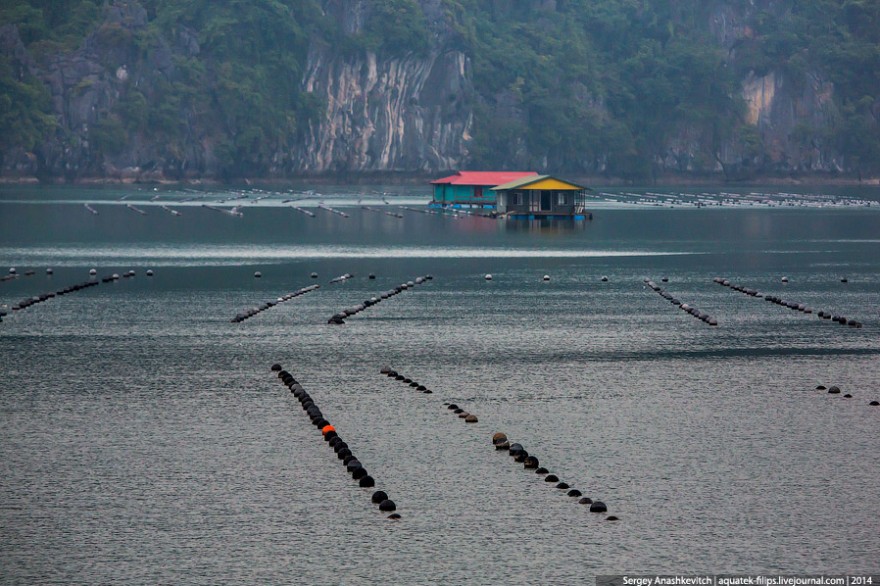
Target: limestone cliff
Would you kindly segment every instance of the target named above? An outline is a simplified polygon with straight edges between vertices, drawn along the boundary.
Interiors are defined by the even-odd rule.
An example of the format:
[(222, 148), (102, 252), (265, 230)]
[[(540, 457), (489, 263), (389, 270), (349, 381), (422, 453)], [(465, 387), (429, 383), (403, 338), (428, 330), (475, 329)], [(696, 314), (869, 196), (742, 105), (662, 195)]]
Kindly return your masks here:
[(373, 52), (346, 58), (335, 54), (327, 47), (316, 47), (310, 51), (303, 83), (305, 91), (320, 97), (326, 104), (326, 110), (318, 120), (310, 124), (302, 144), (292, 154), (294, 171), (306, 174), (333, 172), (433, 172), (439, 169), (459, 168), (466, 164), (473, 114), (469, 105), (473, 95), (468, 58), (459, 50), (433, 51), (425, 57), (411, 56), (381, 59)]
[[(610, 174), (631, 163), (636, 176), (687, 174), (733, 179), (772, 174), (851, 172), (856, 167), (826, 131), (840, 121), (839, 89), (804, 50), (789, 59), (773, 58), (754, 67), (748, 65), (760, 40), (754, 24), (762, 19), (791, 19), (792, 2), (713, 0), (670, 16), (669, 31), (707, 30), (740, 85), (724, 95), (737, 105), (666, 128), (653, 143), (642, 134), (641, 118), (623, 119), (614, 99), (633, 100), (630, 110), (639, 113), (639, 96), (619, 88), (626, 64), (596, 65), (598, 43), (616, 43), (586, 20), (579, 56), (568, 56), (569, 45), (543, 42), (557, 32), (545, 22), (567, 22), (573, 2), (546, 0), (528, 5), (497, 1), (475, 4), (466, 0), (309, 0), (319, 13), (320, 26), (302, 32), (306, 41), (289, 61), (293, 98), (277, 99), (285, 91), (249, 84), (247, 67), (221, 80), (216, 73), (231, 69), (223, 60), (238, 39), (200, 30), (191, 23), (157, 26), (156, 17), (135, 0), (111, 0), (104, 4), (100, 20), (75, 50), (37, 53), (24, 43), (16, 25), (0, 25), (0, 74), (20, 82), (39, 79), (49, 96), (54, 129), (35, 144), (0, 140), (0, 177), (36, 176), (50, 180), (98, 177), (138, 180), (384, 174), (430, 174), (473, 166), (523, 167), (576, 174)], [(507, 52), (518, 55), (516, 46), (492, 48), (502, 55), (480, 56), (478, 40), (496, 25), (490, 20), (477, 27), (473, 20), (488, 15), (533, 38), (535, 61), (518, 65), (510, 80), (496, 84), (492, 78)], [(371, 36), (367, 28), (377, 9), (406, 6), (416, 7), (422, 39), (418, 47), (379, 47), (385, 30)], [(572, 58), (578, 74), (545, 91), (525, 92), (543, 63)], [(876, 128), (880, 112), (877, 90), (866, 83), (864, 115), (864, 129)], [(721, 132), (715, 127), (720, 112), (736, 121)], [(620, 2), (633, 10), (630, 18), (646, 18), (644, 6)], [(266, 20), (245, 31), (252, 36), (266, 33)], [(235, 34), (235, 17), (220, 19)], [(287, 115), (289, 127), (271, 127)], [(538, 150), (532, 138), (540, 138), (546, 147)], [(257, 3), (261, 6), (284, 6), (286, 2)], [(262, 115), (275, 106), (274, 119)]]
[[(430, 37), (429, 50), (398, 55), (380, 54), (372, 50), (345, 53), (320, 40), (313, 40), (309, 48), (302, 89), (327, 105), (318, 118), (310, 122), (302, 140), (292, 153), (292, 171), (299, 174), (389, 172), (428, 173), (467, 165), (473, 120), (472, 106), (474, 98), (470, 60), (454, 43), (455, 36), (444, 12), (441, 0), (421, 0), (420, 5)], [(321, 5), (325, 13), (337, 22), (340, 30), (348, 36), (361, 34), (374, 6), (366, 0), (324, 0)]]
[[(813, 66), (795, 76), (780, 65), (760, 74), (748, 70), (741, 81), (741, 95), (746, 107), (743, 120), (752, 140), (743, 140), (742, 135), (730, 137), (716, 151), (717, 169), (735, 178), (760, 173), (843, 173), (845, 165), (843, 159), (817, 129), (829, 128), (837, 114), (833, 98), (835, 87)], [(745, 46), (754, 42), (756, 34), (751, 24), (758, 13), (770, 14), (779, 19), (790, 18), (790, 6), (765, 0), (743, 4), (715, 2), (709, 16), (709, 27), (719, 44), (727, 53), (730, 66), (737, 66)]]

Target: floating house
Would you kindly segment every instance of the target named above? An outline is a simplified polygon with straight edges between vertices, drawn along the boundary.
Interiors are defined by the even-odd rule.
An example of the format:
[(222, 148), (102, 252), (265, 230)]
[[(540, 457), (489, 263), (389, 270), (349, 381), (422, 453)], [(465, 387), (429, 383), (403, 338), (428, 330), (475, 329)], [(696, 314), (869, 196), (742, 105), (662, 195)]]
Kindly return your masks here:
[(494, 208), (496, 204), (496, 193), (491, 188), (520, 179), (538, 177), (537, 172), (519, 172), (513, 171), (507, 172), (459, 171), (453, 175), (432, 181), (433, 193), (432, 205), (459, 207), (481, 207)]
[(590, 189), (583, 186), (559, 179), (549, 175), (538, 175), (519, 178), (491, 188), (496, 194), (496, 210), (499, 215), (513, 218), (534, 219), (559, 217), (563, 218), (584, 219), (588, 216), (585, 211), (586, 192)]

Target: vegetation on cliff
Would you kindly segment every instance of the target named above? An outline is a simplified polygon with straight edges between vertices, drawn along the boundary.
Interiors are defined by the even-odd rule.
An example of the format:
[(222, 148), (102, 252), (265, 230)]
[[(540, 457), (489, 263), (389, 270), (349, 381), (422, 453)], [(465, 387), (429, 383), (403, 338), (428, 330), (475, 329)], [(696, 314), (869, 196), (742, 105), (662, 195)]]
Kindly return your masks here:
[[(525, 117), (490, 116), (489, 112), (499, 101), (488, 98), (489, 107), (477, 120), (475, 156), (487, 164), (517, 159), (517, 148), (530, 154), (534, 163), (549, 157), (558, 167), (571, 171), (596, 170), (597, 161), (613, 176), (647, 176), (681, 136), (701, 145), (705, 160), (683, 161), (697, 168), (710, 168), (723, 142), (738, 145), (743, 159), (769, 172), (762, 136), (746, 119), (741, 83), (749, 75), (783, 74), (788, 85), (810, 84), (810, 75), (818, 75), (834, 84), (834, 100), (822, 126), (801, 122), (789, 138), (808, 148), (823, 146), (839, 153), (850, 170), (880, 172), (880, 3), (864, 0), (810, 0), (775, 3), (687, 1), (575, 0), (552, 2), (546, 10), (520, 4), (518, 9), (479, 0), (446, 0), (475, 61), (475, 79), (481, 96), (513, 95), (524, 106)], [(745, 21), (737, 39), (730, 47), (723, 47), (708, 26), (720, 5)]]
[[(742, 92), (743, 79), (774, 74), (796, 89), (822, 79), (834, 86), (822, 116), (805, 116), (784, 139), (810, 151), (836, 152), (844, 172), (880, 173), (880, 3), (872, 0), (808, 0), (777, 2), (734, 0), (547, 0), (515, 3), (492, 0), (441, 0), (442, 23), (418, 0), (364, 0), (341, 5), (356, 25), (344, 27), (330, 0), (147, 0), (106, 4), (97, 0), (7, 0), (0, 7), (0, 24), (14, 25), (27, 54), (26, 58), (7, 46), (0, 54), (0, 165), (11, 152), (36, 152), (48, 174), (57, 173), (66, 154), (78, 149), (88, 155), (72, 174), (100, 174), (109, 159), (137, 147), (140, 162), (162, 160), (165, 172), (197, 174), (216, 169), (226, 177), (286, 174), (284, 158), (323, 110), (323, 103), (300, 87), (310, 43), (323, 43), (344, 54), (373, 51), (382, 56), (423, 55), (434, 49), (457, 48), (470, 56), (475, 89), (471, 162), (474, 167), (526, 167), (644, 179), (676, 163), (681, 171), (710, 170), (723, 162), (722, 151), (734, 149), (737, 164), (761, 173), (798, 166), (789, 161), (771, 163), (771, 148), (750, 119)], [(75, 127), (45, 80), (61, 58), (85, 47), (116, 76), (131, 76), (129, 84), (105, 88), (106, 99), (95, 99), (87, 134)], [(738, 22), (731, 41), (721, 41), (709, 21), (719, 14)], [(91, 74), (69, 91), (87, 92), (103, 78)], [(212, 162), (194, 156), (195, 145), (210, 145)], [(116, 18), (107, 17), (111, 6), (118, 9)]]

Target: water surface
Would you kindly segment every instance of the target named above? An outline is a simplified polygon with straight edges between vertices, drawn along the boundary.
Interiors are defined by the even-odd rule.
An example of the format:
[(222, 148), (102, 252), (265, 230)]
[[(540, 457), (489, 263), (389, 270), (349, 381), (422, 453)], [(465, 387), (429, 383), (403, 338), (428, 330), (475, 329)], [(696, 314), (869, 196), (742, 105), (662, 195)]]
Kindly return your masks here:
[[(22, 277), (0, 283), (0, 301), (10, 313), (0, 324), (0, 581), (12, 584), (109, 583), (463, 583), (486, 584), (587, 583), (594, 575), (618, 573), (833, 573), (878, 572), (878, 436), (880, 360), (880, 208), (866, 205), (815, 207), (649, 207), (597, 198), (592, 223), (514, 223), (407, 211), (397, 204), (423, 210), (425, 190), (339, 187), (322, 194), (289, 193), (222, 192), (175, 205), (177, 217), (158, 206), (188, 197), (176, 191), (151, 202), (153, 191), (3, 188), (0, 206), (0, 268), (15, 267)], [(397, 506), (403, 520), (388, 522), (350, 477), (269, 366), (281, 362), (303, 385)], [(605, 502), (618, 522), (605, 521), (489, 446), (494, 431), (504, 431), (571, 486)], [(738, 293), (711, 282), (717, 276), (859, 320), (863, 329), (845, 327)], [(49, 300), (19, 312), (8, 309), (20, 299), (86, 280), (93, 266), (101, 276), (135, 270), (137, 275)], [(428, 272), (435, 278), (332, 327), (325, 321), (337, 311)], [(715, 329), (685, 314), (644, 286), (643, 277), (670, 279), (663, 288), (719, 319)], [(316, 282), (321, 288), (235, 325), (229, 321), (239, 311)], [(425, 396), (378, 374), (386, 363), (435, 391)], [(200, 206), (245, 193), (239, 218)], [(480, 419), (470, 426), (449, 413), (443, 402), (455, 402)], [(818, 384), (839, 385), (851, 400), (814, 390)], [(843, 194), (877, 202), (875, 191)], [(348, 219), (319, 208), (321, 203), (347, 212)], [(289, 208), (292, 203), (316, 213), (314, 219)], [(356, 275), (343, 283), (327, 283), (344, 272)], [(403, 219), (375, 211), (398, 210)]]

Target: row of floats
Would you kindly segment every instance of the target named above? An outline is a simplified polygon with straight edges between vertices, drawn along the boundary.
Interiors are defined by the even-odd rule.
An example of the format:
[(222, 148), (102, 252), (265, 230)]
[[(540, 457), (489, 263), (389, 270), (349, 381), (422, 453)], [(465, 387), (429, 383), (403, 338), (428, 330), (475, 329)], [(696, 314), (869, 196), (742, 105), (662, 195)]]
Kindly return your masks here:
[[(311, 396), (295, 378), (278, 363), (271, 365), (271, 370), (276, 373), (281, 382), (288, 387), (292, 395), (297, 399), (314, 426), (320, 430), (323, 439), (332, 450), (350, 475), (360, 488), (373, 488), (376, 484), (375, 480), (352, 451), (350, 447), (342, 438), (337, 430), (325, 417)], [(376, 504), (381, 512), (392, 513), (387, 517), (393, 520), (400, 519), (401, 515), (395, 512), (397, 508), (396, 504), (383, 490), (376, 490), (371, 497), (371, 501)]]
[[(814, 309), (805, 304), (783, 299), (779, 296), (762, 294), (758, 290), (734, 283), (727, 279), (720, 277), (715, 277), (713, 280), (715, 283), (754, 298), (762, 298), (769, 302), (795, 311), (799, 311), (805, 314), (814, 314)], [(854, 328), (863, 328), (862, 322), (854, 319), (849, 319), (829, 311), (820, 310), (816, 314), (820, 319), (831, 320), (832, 323), (837, 323), (841, 325), (847, 325)], [(787, 278), (783, 278), (783, 282), (787, 282)]]
[(681, 302), (670, 293), (657, 284), (652, 279), (645, 278), (644, 281), (647, 286), (674, 305), (683, 311), (711, 326), (717, 326), (718, 322), (716, 318), (686, 303)]
[(343, 309), (331, 316), (328, 320), (327, 324), (340, 325), (345, 324), (345, 320), (381, 302), (433, 279), (433, 275), (420, 276), (411, 281), (406, 282), (363, 301), (362, 303)]
[[(507, 451), (515, 463), (522, 463), (525, 470), (533, 470), (537, 475), (542, 477), (545, 483), (552, 483), (557, 490), (565, 490), (568, 497), (577, 498), (579, 504), (589, 505), (589, 511), (593, 513), (608, 513), (607, 505), (603, 502), (584, 495), (581, 491), (560, 480), (557, 476), (541, 465), (538, 459), (534, 454), (530, 454), (520, 443), (510, 442), (507, 435), (502, 432), (495, 432), (491, 438), (492, 444), (497, 451)], [(425, 394), (432, 394), (432, 391), (422, 384), (401, 374), (387, 365), (380, 370), (380, 374)], [(456, 403), (444, 402), (447, 411), (452, 413), (467, 423), (479, 423), (477, 416), (460, 407)], [(612, 521), (619, 520), (618, 516), (608, 515), (605, 520)]]
[(273, 300), (266, 301), (259, 305), (244, 310), (236, 314), (230, 321), (233, 323), (240, 323), (257, 315), (262, 312), (315, 290), (319, 289), (320, 285), (315, 284), (310, 286), (304, 287), (292, 292), (283, 295)]
[[(133, 278), (137, 273), (133, 270), (127, 271), (120, 276), (117, 272), (101, 278), (99, 282), (97, 278), (97, 270), (92, 268), (89, 272), (89, 280), (73, 284), (54, 291), (50, 291), (27, 297), (10, 306), (13, 311), (21, 311), (54, 298), (97, 286), (101, 283), (110, 283), (125, 278)], [(0, 307), (0, 321), (9, 314), (4, 308)], [(17, 276), (16, 269), (12, 268), (8, 274), (14, 278)], [(50, 267), (47, 271), (47, 275), (51, 276), (54, 272)], [(153, 271), (148, 269), (147, 276), (153, 276)], [(33, 271), (28, 271), (24, 274), (33, 274)]]

